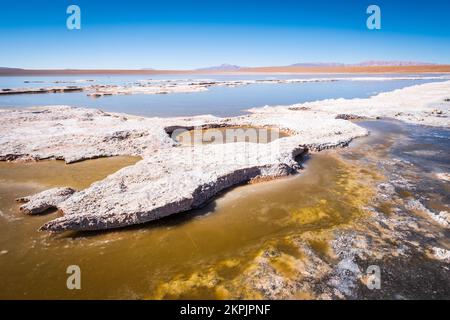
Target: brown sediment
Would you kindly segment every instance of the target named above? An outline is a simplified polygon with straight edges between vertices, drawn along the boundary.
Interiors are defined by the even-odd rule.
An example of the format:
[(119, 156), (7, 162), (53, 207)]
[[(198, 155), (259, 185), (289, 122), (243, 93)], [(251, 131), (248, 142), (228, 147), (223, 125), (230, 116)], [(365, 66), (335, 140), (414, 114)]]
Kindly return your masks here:
[(322, 256), (324, 256), (328, 255), (331, 249), (329, 242), (327, 240), (317, 239), (309, 239), (311, 240), (307, 240), (308, 245), (310, 246), (312, 250), (316, 252)]
[(401, 198), (409, 198), (413, 197), (413, 193), (411, 191), (405, 190), (399, 190), (398, 193)]
[(376, 209), (387, 216), (390, 216), (392, 214), (393, 204), (390, 202), (385, 201), (376, 206)]
[(249, 181), (248, 180), (248, 184), (255, 184), (267, 182), (273, 181), (279, 179), (279, 177), (258, 177), (254, 178)]
[(113, 157), (96, 159), (74, 163), (67, 166), (64, 161), (54, 160), (45, 160), (29, 162), (4, 162), (0, 161), (0, 176), (2, 181), (6, 183), (28, 183), (38, 181), (40, 186), (57, 187), (69, 186), (78, 190), (89, 187), (92, 183), (103, 179), (110, 174), (124, 167), (132, 165), (139, 161), (141, 157), (118, 156), (120, 157)]

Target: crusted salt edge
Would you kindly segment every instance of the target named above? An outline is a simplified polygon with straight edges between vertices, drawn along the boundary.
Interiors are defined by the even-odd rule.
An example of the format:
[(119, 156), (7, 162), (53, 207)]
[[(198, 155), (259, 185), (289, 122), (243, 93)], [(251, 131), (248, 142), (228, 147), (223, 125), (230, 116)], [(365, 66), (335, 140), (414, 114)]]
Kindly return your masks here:
[(62, 202), (67, 199), (74, 194), (75, 190), (68, 188), (55, 188), (47, 190), (31, 196), (22, 197), (15, 200), (18, 202), (24, 204), (20, 206), (20, 209), (23, 213), (32, 215), (41, 213), (47, 210), (52, 208), (56, 208)]
[(448, 263), (450, 263), (450, 250), (449, 250), (442, 248), (436, 247), (432, 247), (432, 254), (431, 252), (432, 257), (438, 260)]
[[(348, 144), (353, 138), (367, 134), (366, 130), (344, 120), (318, 118), (312, 114), (305, 115), (295, 112), (289, 117), (273, 115), (264, 120), (260, 115), (221, 119), (209, 116), (185, 118), (152, 119), (114, 114), (106, 114), (97, 110), (62, 107), (47, 107), (8, 112), (4, 110), (2, 120), (8, 129), (6, 135), (1, 137), (0, 151), (5, 159), (13, 147), (17, 157), (24, 156), (40, 159), (50, 157), (73, 160), (96, 156), (113, 151), (117, 154), (138, 154), (144, 159), (133, 166), (125, 168), (56, 205), (65, 215), (44, 225), (41, 230), (59, 231), (68, 230), (92, 230), (113, 228), (145, 222), (200, 206), (220, 191), (231, 186), (260, 177), (280, 177), (294, 172), (298, 165), (294, 158), (306, 150), (305, 145), (312, 144), (319, 149)], [(166, 132), (168, 128), (193, 127), (198, 125), (207, 126), (227, 125), (232, 126), (277, 126), (291, 132), (293, 136), (276, 140), (268, 144), (238, 143), (219, 145), (198, 145), (189, 148), (177, 146)], [(152, 149), (142, 148), (144, 143), (153, 145)], [(50, 129), (58, 123), (56, 131)]]
[(412, 199), (414, 200), (409, 200), (406, 205), (406, 208), (412, 210), (416, 210), (424, 213), (437, 223), (443, 227), (448, 228), (450, 228), (450, 213), (446, 211), (441, 211), (438, 213), (433, 212), (424, 206), (420, 201), (416, 200)]
[[(105, 155), (128, 154), (140, 156), (144, 159), (133, 166), (125, 168), (86, 189), (75, 194), (56, 206), (66, 214), (44, 225), (41, 229), (52, 231), (110, 229), (150, 221), (175, 213), (188, 210), (202, 205), (221, 190), (258, 177), (277, 177), (293, 173), (298, 166), (294, 158), (308, 147), (319, 150), (348, 144), (353, 138), (367, 134), (366, 130), (348, 121), (336, 119), (335, 113), (324, 110), (309, 110), (295, 111), (288, 108), (267, 110), (240, 117), (225, 119), (208, 116), (184, 118), (146, 118), (119, 114), (107, 113), (97, 110), (59, 106), (17, 110), (0, 110), (0, 122), (6, 129), (0, 138), (0, 155), (4, 160), (25, 157), (40, 159), (54, 158), (72, 161)], [(289, 131), (292, 135), (266, 144), (239, 143), (219, 145), (197, 145), (193, 147), (178, 147), (167, 134), (168, 128), (203, 126), (270, 126)], [(428, 94), (434, 86), (424, 85), (415, 88), (415, 95)], [(445, 82), (447, 92), (442, 92), (443, 84), (433, 84), (441, 94), (448, 92), (450, 82)], [(405, 96), (401, 90), (390, 93), (393, 99)], [(431, 101), (437, 99), (439, 94), (433, 94)]]
[(329, 99), (286, 106), (268, 106), (261, 108), (248, 109), (247, 111), (253, 113), (288, 113), (294, 110), (300, 111), (321, 112), (337, 115), (342, 114), (349, 114), (359, 116), (365, 118), (395, 118), (409, 123), (448, 127), (450, 126), (450, 103), (448, 99), (450, 98), (450, 81), (442, 81), (444, 82), (431, 83), (416, 85), (388, 92), (381, 93), (366, 99), (357, 98), (355, 99)]
[(109, 86), (91, 87), (86, 90), (95, 90), (92, 92), (88, 93), (88, 96), (92, 96), (97, 97), (107, 95), (115, 95), (138, 94), (159, 94), (182, 93), (189, 93), (207, 91), (207, 86), (202, 85), (188, 84), (178, 84), (174, 86), (162, 85), (158, 85), (124, 86)]
[(25, 94), (35, 94), (56, 93), (71, 92), (84, 91), (85, 87), (75, 86), (51, 86), (53, 87), (31, 88), (8, 88), (0, 89), (0, 95)]

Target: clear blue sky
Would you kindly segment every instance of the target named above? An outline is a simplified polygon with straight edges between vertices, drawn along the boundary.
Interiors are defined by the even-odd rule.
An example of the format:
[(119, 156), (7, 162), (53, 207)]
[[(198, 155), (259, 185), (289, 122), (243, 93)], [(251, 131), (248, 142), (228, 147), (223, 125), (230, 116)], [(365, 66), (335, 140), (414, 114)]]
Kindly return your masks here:
[[(186, 0), (156, 1), (150, 0), (104, 1), (82, 0), (17, 0), (0, 2), (0, 66), (30, 68), (193, 68), (227, 63), (250, 66), (286, 65), (299, 62), (338, 62), (351, 63), (366, 60), (410, 60), (450, 64), (450, 0), (409, 1), (403, 0), (338, 0), (334, 1), (318, 0), (301, 1), (227, 0), (194, 1)], [(371, 4), (380, 5), (382, 13), (382, 29), (374, 31), (366, 29), (366, 7)], [(81, 7), (82, 29), (69, 31), (66, 27), (66, 7), (72, 3)]]

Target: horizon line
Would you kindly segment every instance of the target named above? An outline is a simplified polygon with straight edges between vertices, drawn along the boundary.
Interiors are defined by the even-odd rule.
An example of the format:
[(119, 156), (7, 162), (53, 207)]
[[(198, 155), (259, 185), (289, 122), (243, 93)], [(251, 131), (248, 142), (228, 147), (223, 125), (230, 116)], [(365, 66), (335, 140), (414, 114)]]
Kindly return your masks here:
[(12, 76), (55, 75), (81, 75), (134, 74), (184, 74), (188, 73), (203, 74), (240, 74), (285, 73), (317, 73), (377, 73), (450, 73), (450, 64), (421, 64), (417, 65), (396, 65), (366, 66), (350, 65), (326, 66), (278, 66), (256, 67), (245, 67), (229, 70), (224, 70), (211, 68), (195, 69), (98, 69), (26, 69), (10, 67), (0, 67), (0, 76)]

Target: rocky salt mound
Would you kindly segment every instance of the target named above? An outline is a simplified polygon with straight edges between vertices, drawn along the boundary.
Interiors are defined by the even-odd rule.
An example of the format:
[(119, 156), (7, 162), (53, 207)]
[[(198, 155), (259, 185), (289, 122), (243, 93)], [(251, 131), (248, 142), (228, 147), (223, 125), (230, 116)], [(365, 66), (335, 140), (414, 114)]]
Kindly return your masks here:
[(0, 89), (0, 95), (4, 95), (25, 94), (37, 94), (52, 93), (56, 93), (75, 92), (84, 91), (84, 88), (79, 86), (59, 86), (57, 87), (53, 87), (31, 88), (10, 88)]
[(26, 214), (32, 215), (42, 213), (49, 209), (56, 208), (58, 205), (60, 203), (72, 196), (75, 190), (68, 188), (53, 188), (31, 196), (19, 198), (16, 201), (24, 204), (20, 206), (20, 210)]
[[(98, 157), (121, 155), (142, 156), (142, 160), (134, 165), (123, 169), (92, 185), (88, 188), (74, 193), (61, 201), (55, 201), (51, 204), (63, 212), (64, 216), (46, 223), (41, 229), (50, 231), (110, 229), (142, 223), (201, 206), (219, 192), (230, 187), (253, 179), (285, 176), (298, 170), (296, 157), (309, 149), (318, 150), (346, 145), (354, 138), (368, 134), (366, 130), (343, 118), (342, 113), (362, 117), (381, 117), (392, 116), (410, 122), (449, 126), (448, 113), (449, 109), (450, 81), (411, 87), (383, 94), (367, 99), (331, 100), (284, 107), (269, 107), (252, 110), (252, 114), (228, 119), (205, 116), (186, 118), (147, 118), (105, 112), (98, 110), (57, 106), (0, 111), (0, 123), (3, 129), (0, 138), (0, 160), (61, 159), (68, 163)], [(168, 135), (176, 129), (209, 128), (219, 126), (245, 126), (278, 128), (291, 133), (290, 137), (282, 138), (267, 144), (240, 143), (182, 146), (178, 144)], [(54, 194), (50, 192), (26, 198), (29, 210), (43, 202), (42, 197)]]

